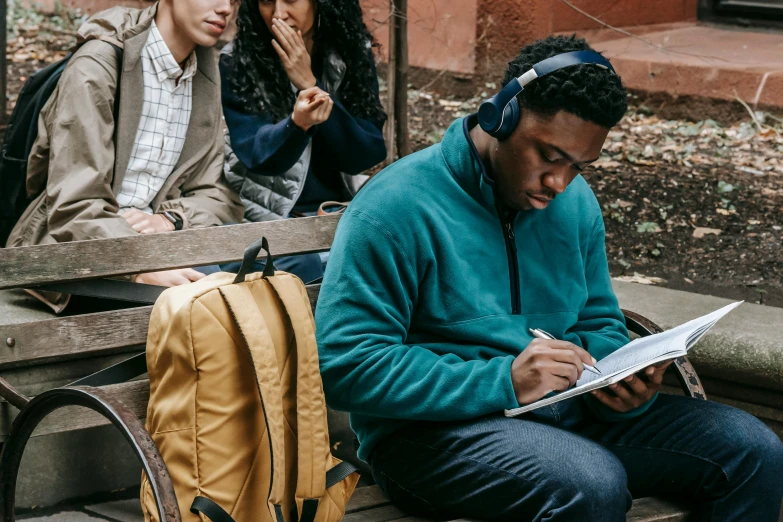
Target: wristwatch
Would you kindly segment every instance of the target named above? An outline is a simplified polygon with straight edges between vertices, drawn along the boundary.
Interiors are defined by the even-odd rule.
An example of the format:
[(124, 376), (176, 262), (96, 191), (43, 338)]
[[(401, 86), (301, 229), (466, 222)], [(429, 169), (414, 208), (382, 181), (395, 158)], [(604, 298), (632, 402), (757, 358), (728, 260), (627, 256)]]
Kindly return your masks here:
[(176, 214), (168, 211), (164, 211), (160, 213), (173, 224), (176, 231), (182, 230), (183, 224), (183, 220)]

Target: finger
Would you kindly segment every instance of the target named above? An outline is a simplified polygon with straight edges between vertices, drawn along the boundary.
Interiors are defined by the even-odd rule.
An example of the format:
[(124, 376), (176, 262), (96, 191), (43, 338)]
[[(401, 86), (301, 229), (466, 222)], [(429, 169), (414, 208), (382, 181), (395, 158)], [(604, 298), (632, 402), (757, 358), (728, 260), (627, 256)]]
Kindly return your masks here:
[(570, 386), (574, 385), (578, 379), (579, 375), (578, 368), (573, 365), (563, 363), (553, 362), (546, 366), (546, 371), (555, 376), (566, 378), (569, 382)]
[(137, 232), (139, 233), (143, 233), (143, 230), (147, 228), (146, 224), (144, 223), (134, 223), (136, 224), (131, 224), (132, 228)]
[(321, 90), (321, 89), (316, 86), (315, 89), (318, 89), (306, 100), (310, 103), (311, 103), (317, 100), (328, 100), (328, 95)]
[(196, 271), (196, 270), (188, 268), (183, 270), (183, 275), (189, 279), (191, 281), (197, 281), (201, 279), (206, 276), (204, 273)]
[(290, 56), (295, 49), (294, 41), (289, 31), (290, 27), (285, 22), (279, 21), (273, 21), (273, 31), (279, 42)]
[(327, 99), (323, 107), (323, 112), (322, 117), (323, 121), (327, 121), (329, 117), (333, 106), (333, 102), (331, 99)]
[(291, 64), (290, 60), (287, 54), (279, 44), (276, 40), (272, 40), (272, 45), (275, 50), (280, 58), (282, 63), (283, 63), (284, 67), (289, 67)]
[[(297, 30), (296, 30), (286, 23), (279, 20), (277, 25), (279, 29), (286, 37), (294, 49), (298, 48), (300, 40), (297, 34)], [(301, 46), (304, 47), (304, 45)]]
[(550, 348), (543, 352), (542, 355), (554, 361), (567, 364), (575, 368), (578, 373), (578, 377), (580, 378), (584, 369), (584, 364), (575, 352), (569, 350), (555, 349)]
[(320, 108), (325, 102), (326, 101), (322, 99), (318, 99), (310, 103), (305, 106), (305, 111), (306, 111), (313, 115), (315, 114), (316, 110)]
[(549, 346), (556, 349), (570, 350), (577, 354), (582, 362), (586, 364), (593, 365), (597, 363), (597, 360), (592, 357), (587, 351), (580, 347), (572, 343), (565, 341), (556, 341), (548, 341)]
[(318, 86), (314, 86), (300, 91), (298, 98), (301, 100), (308, 100), (314, 97), (319, 91), (323, 92)]
[(646, 383), (641, 379), (633, 374), (623, 379), (624, 384), (634, 393), (638, 395), (646, 395), (648, 392), (648, 387)]
[(612, 397), (605, 392), (601, 390), (594, 390), (590, 393), (602, 403), (608, 407), (616, 411), (621, 412), (627, 411), (629, 408), (621, 400), (616, 397)]
[(550, 384), (550, 388), (554, 391), (564, 391), (571, 387), (570, 381), (566, 378), (558, 376), (552, 375), (549, 380)]
[(657, 370), (658, 369), (646, 373), (648, 382), (652, 385), (659, 386), (662, 384), (663, 376), (665, 372), (665, 369)]
[(304, 50), (306, 53), (307, 51), (306, 46), (301, 30), (298, 30), (297, 33), (300, 44)]
[(321, 122), (325, 121), (327, 113), (328, 107), (328, 100), (322, 98), (322, 102), (319, 107), (315, 114), (314, 113), (315, 118)]
[(125, 218), (127, 222), (133, 226), (141, 223), (146, 220), (146, 215), (142, 213), (135, 213), (128, 216)]
[(145, 228), (139, 233), (144, 234), (151, 234), (156, 233), (156, 230), (153, 228)]
[(608, 386), (615, 394), (618, 398), (624, 402), (630, 403), (632, 397), (628, 389), (620, 383), (615, 383)]
[(329, 117), (332, 111), (334, 105), (334, 101), (330, 98), (329, 98), (326, 103), (327, 105), (325, 111), (324, 117), (324, 121), (328, 120)]

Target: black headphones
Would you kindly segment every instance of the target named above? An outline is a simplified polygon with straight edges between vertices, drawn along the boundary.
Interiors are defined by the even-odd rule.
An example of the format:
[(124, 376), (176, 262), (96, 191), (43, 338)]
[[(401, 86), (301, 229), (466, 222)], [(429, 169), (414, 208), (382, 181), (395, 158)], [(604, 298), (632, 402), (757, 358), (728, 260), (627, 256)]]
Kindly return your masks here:
[(554, 56), (535, 64), (533, 68), (514, 80), (510, 81), (499, 93), (481, 104), (478, 113), (479, 126), (486, 132), (501, 141), (509, 137), (517, 125), (520, 119), (520, 109), (516, 96), (523, 90), (526, 85), (535, 79), (563, 68), (575, 65), (586, 64), (593, 64), (615, 72), (609, 61), (599, 53), (591, 51), (575, 51)]

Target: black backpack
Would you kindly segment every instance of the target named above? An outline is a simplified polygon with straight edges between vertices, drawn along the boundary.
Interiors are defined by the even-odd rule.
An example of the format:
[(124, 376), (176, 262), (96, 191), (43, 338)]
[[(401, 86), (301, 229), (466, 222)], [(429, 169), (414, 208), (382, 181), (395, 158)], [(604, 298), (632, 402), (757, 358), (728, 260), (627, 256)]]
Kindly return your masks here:
[[(38, 133), (38, 120), (40, 112), (49, 99), (73, 53), (69, 53), (64, 59), (47, 66), (29, 77), (23, 86), (14, 109), (8, 123), (3, 142), (0, 158), (0, 247), (4, 246), (12, 229), (31, 201), (27, 194), (26, 187), (27, 164), (30, 153)], [(119, 101), (119, 78), (122, 68), (122, 49), (116, 45), (105, 42), (115, 48), (118, 64), (118, 77), (114, 108), (115, 122), (118, 113)]]

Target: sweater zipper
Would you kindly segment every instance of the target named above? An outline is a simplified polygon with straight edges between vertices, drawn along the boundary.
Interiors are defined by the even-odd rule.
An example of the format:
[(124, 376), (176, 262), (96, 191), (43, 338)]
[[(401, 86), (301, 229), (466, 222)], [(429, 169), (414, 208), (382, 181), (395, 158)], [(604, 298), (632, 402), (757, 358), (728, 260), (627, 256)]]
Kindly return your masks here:
[(509, 267), (510, 285), (512, 309), (512, 314), (517, 315), (521, 314), (521, 300), (517, 252), (514, 233), (513, 224), (516, 213), (515, 211), (505, 219), (501, 218), (503, 229)]

